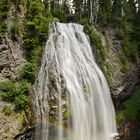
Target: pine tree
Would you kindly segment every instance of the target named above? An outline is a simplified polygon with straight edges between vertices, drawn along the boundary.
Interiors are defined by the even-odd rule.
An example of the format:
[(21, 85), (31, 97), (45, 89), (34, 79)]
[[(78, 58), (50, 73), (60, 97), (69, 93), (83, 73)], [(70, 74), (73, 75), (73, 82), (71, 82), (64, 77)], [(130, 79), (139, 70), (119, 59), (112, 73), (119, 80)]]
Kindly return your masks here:
[(128, 0), (130, 1), (126, 2), (124, 10), (125, 14), (126, 20), (132, 23), (133, 19), (135, 16), (136, 12), (136, 8), (134, 0)]
[(70, 7), (68, 1), (69, 0), (64, 0), (63, 3), (62, 8), (63, 6), (62, 11), (64, 15), (65, 13), (65, 15), (70, 13)]
[(123, 26), (124, 22), (123, 18), (124, 14), (124, 8), (126, 1), (127, 0), (115, 0), (113, 1), (112, 10), (112, 19), (113, 25), (118, 26)]
[(83, 0), (73, 0), (73, 4), (75, 9), (75, 13), (77, 20), (80, 20), (82, 15), (82, 10)]
[(114, 0), (113, 4), (113, 8), (112, 11), (114, 17), (121, 17), (122, 16), (123, 2), (125, 0)]
[(109, 23), (111, 16), (111, 1), (109, 0), (99, 0), (99, 4), (98, 19), (98, 23), (102, 25), (107, 25)]
[[(133, 28), (133, 32), (131, 33), (131, 37), (136, 44), (137, 46), (139, 56), (140, 58), (140, 40), (139, 42), (140, 36), (140, 8), (139, 10), (140, 6), (140, 1), (137, 1), (137, 6), (139, 7), (134, 7), (136, 8), (133, 7), (134, 6), (132, 2), (132, 8), (133, 8), (135, 9), (132, 10), (135, 10), (132, 12), (136, 13), (132, 15), (131, 13), (131, 15), (133, 27), (132, 30)], [(135, 4), (136, 6), (136, 3)]]
[(51, 9), (51, 0), (45, 0), (43, 1), (45, 8), (46, 9), (50, 11)]
[[(124, 23), (124, 25), (122, 29), (120, 30), (124, 30), (124, 37), (122, 45), (123, 43), (123, 49), (126, 56), (131, 62), (136, 62), (138, 54), (137, 48), (138, 46), (137, 42), (139, 41), (136, 39), (135, 38), (135, 33), (137, 29), (135, 28), (136, 26), (134, 21), (135, 17), (137, 17), (136, 14), (137, 16), (136, 8), (134, 0), (128, 0), (130, 1), (125, 1), (124, 6), (124, 14), (122, 20)], [(137, 20), (139, 19), (135, 19)]]

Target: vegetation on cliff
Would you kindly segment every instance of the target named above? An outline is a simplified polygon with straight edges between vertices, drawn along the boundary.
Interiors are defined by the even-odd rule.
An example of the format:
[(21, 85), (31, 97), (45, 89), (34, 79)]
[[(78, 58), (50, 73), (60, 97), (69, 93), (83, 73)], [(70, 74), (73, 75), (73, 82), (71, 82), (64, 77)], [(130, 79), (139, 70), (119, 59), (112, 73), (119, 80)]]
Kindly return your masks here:
[[(49, 23), (56, 20), (57, 21), (65, 22), (70, 21), (83, 24), (85, 31), (90, 37), (91, 44), (97, 56), (97, 61), (105, 72), (103, 65), (107, 57), (107, 53), (102, 44), (101, 38), (93, 29), (95, 26), (99, 30), (104, 33), (104, 30), (111, 28), (115, 30), (116, 36), (121, 42), (122, 50), (123, 54), (119, 56), (122, 63), (123, 67), (122, 73), (127, 71), (125, 60), (126, 59), (131, 63), (137, 63), (140, 56), (140, 13), (139, 7), (140, 5), (140, 1), (128, 0), (91, 0), (73, 0), (73, 7), (69, 1), (70, 0), (66, 0), (62, 3), (58, 0), (46, 0), (42, 2), (39, 0), (0, 0), (0, 17), (1, 21), (0, 28), (0, 42), (4, 37), (6, 31), (8, 27), (6, 22), (8, 15), (9, 9), (14, 5), (16, 8), (15, 17), (15, 21), (18, 21), (17, 15), (19, 14), (21, 6), (24, 7), (25, 15), (23, 22), (24, 26), (22, 33), (19, 29), (19, 25), (15, 23), (11, 29), (12, 34), (11, 39), (15, 41), (18, 35), (22, 37), (23, 43), (23, 48), (25, 51), (26, 62), (19, 71), (19, 75), (17, 79), (10, 79), (0, 83), (0, 94), (4, 100), (11, 102), (15, 104), (15, 108), (19, 110), (26, 110), (26, 105), (29, 110), (29, 96), (31, 89), (31, 85), (34, 84), (40, 63), (41, 55), (44, 46), (48, 37), (48, 33)], [(134, 94), (132, 96), (129, 100), (125, 102), (124, 106), (124, 110), (119, 113), (119, 120), (125, 119), (125, 117), (134, 119), (137, 115), (140, 109), (139, 103), (140, 97), (139, 88), (134, 90)], [(110, 79), (110, 72), (108, 69), (107, 78)], [(9, 114), (10, 110), (7, 108), (3, 109)], [(110, 80), (107, 81), (111, 82)]]
[(124, 119), (134, 120), (136, 119), (138, 114), (139, 114), (140, 108), (140, 85), (137, 85), (133, 92), (132, 96), (127, 100), (124, 102), (123, 109), (122, 111), (118, 112), (117, 116), (117, 120), (120, 122), (126, 120)]

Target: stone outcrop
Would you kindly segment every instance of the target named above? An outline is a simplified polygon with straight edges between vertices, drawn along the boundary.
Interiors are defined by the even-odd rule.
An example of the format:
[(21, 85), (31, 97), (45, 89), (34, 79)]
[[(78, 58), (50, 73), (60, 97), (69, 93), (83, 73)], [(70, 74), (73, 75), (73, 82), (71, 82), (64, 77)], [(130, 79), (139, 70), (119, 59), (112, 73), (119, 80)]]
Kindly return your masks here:
[(17, 71), (18, 69), (24, 61), (23, 57), (23, 53), (21, 49), (20, 43), (14, 42), (12, 42), (8, 37), (4, 37), (0, 45), (0, 80), (3, 80), (7, 78), (15, 77), (17, 75)]
[[(105, 48), (107, 55), (106, 59), (104, 63), (105, 69), (105, 74), (108, 78), (108, 70), (110, 73), (109, 77), (111, 80), (110, 89), (113, 100), (116, 110), (122, 110), (123, 104), (132, 94), (134, 89), (140, 81), (140, 63), (138, 59), (136, 63), (130, 63), (130, 61), (125, 56), (123, 52), (123, 50), (121, 40), (118, 40), (115, 34), (116, 34), (116, 31), (114, 29), (110, 28), (104, 30), (103, 29), (100, 31), (95, 30), (100, 36), (102, 39), (103, 47)], [(118, 123), (119, 140), (139, 140), (140, 138), (140, 125), (138, 122), (139, 119), (140, 121), (140, 118), (136, 118), (135, 120), (125, 120), (119, 124)], [(124, 62), (125, 60), (125, 66), (122, 62), (122, 58)]]
[(34, 136), (35, 128), (31, 128), (27, 130), (23, 133), (17, 135), (14, 139), (15, 140), (34, 140), (35, 139)]
[[(123, 50), (121, 40), (118, 40), (115, 34), (116, 34), (116, 31), (112, 28), (111, 27), (102, 31), (96, 31), (100, 36), (102, 39), (102, 43), (104, 48), (105, 48), (107, 55), (105, 62), (105, 75), (108, 75), (106, 74), (109, 70), (110, 74), (109, 77), (111, 81), (111, 83), (110, 87), (113, 98), (119, 101), (123, 101), (125, 100), (131, 95), (134, 88), (138, 83), (140, 80), (140, 64), (137, 59), (137, 63), (130, 63), (128, 59), (129, 58), (126, 58), (123, 52)], [(125, 65), (121, 62), (122, 60), (125, 61)]]
[(120, 135), (120, 140), (139, 140), (140, 136), (140, 123), (135, 120), (136, 121), (132, 120), (125, 120), (123, 123), (119, 124), (118, 125), (118, 131)]
[[(11, 7), (9, 10), (8, 16), (6, 21), (7, 25), (7, 29), (5, 33), (0, 41), (0, 81), (2, 81), (8, 79), (17, 78), (19, 74), (18, 75), (18, 71), (22, 65), (25, 61), (23, 55), (23, 41), (20, 35), (15, 39), (17, 40), (13, 40), (11, 36), (12, 36), (11, 29), (13, 25), (15, 22), (15, 13), (16, 9), (14, 5), (11, 5)], [(0, 140), (13, 140), (14, 136), (18, 134), (23, 129), (24, 113), (20, 112), (20, 113), (14, 111), (14, 105), (11, 103), (3, 101), (0, 97)], [(23, 25), (21, 25), (21, 23), (23, 19), (23, 17), (19, 17), (19, 21), (17, 24), (17, 26), (21, 26), (19, 28), (20, 33), (22, 34)], [(11, 112), (8, 116), (4, 111), (4, 108), (7, 107), (11, 110)], [(21, 14), (17, 15), (20, 16), (20, 15)]]
[(122, 81), (120, 81), (120, 84), (115, 86), (111, 88), (111, 92), (112, 92), (115, 105), (118, 108), (120, 108), (123, 102), (131, 96), (134, 89), (137, 84), (139, 83), (140, 79), (140, 66), (138, 65), (137, 65), (131, 69), (128, 73), (127, 75), (122, 78)]
[[(103, 45), (106, 50), (107, 56), (105, 64), (105, 72), (110, 71), (110, 75), (111, 83), (110, 88), (111, 86), (111, 91), (113, 98), (115, 102), (115, 106), (119, 109), (123, 102), (123, 101), (127, 99), (132, 93), (133, 89), (138, 82), (139, 82), (140, 76), (140, 66), (137, 62), (137, 64), (132, 64), (125, 58), (127, 62), (126, 66), (127, 72), (122, 72), (123, 64), (121, 63), (120, 56), (124, 55), (122, 51), (121, 41), (116, 38), (115, 34), (115, 30), (111, 28), (108, 28), (108, 29), (100, 31), (94, 30), (101, 36)], [(7, 30), (2, 40), (0, 40), (0, 81), (3, 80), (17, 77), (18, 75), (18, 70), (22, 65), (25, 61), (23, 55), (23, 41), (21, 36), (18, 36), (14, 42), (11, 38), (11, 27), (13, 26), (15, 18), (14, 15), (16, 10), (14, 6), (15, 5), (12, 5), (9, 11), (7, 21)], [(23, 126), (22, 127), (22, 122), (19, 118), (19, 114), (15, 114), (8, 116), (4, 115), (3, 108), (5, 106), (10, 106), (10, 107), (14, 106), (10, 103), (4, 102), (0, 97), (0, 140), (12, 140), (15, 135), (19, 133)], [(135, 123), (133, 122), (124, 124), (122, 128), (124, 132), (123, 131), (123, 136), (129, 134), (129, 136), (124, 140), (137, 140), (139, 139), (134, 139), (134, 135), (128, 130), (133, 130), (137, 127), (133, 127)], [(19, 28), (19, 32), (23, 32), (24, 28), (23, 23), (25, 13), (25, 9), (21, 4), (19, 7), (19, 14), (17, 15), (19, 19), (18, 25), (17, 25)], [(15, 140), (33, 140), (33, 135), (34, 129), (29, 129), (24, 133), (20, 134), (15, 137)], [(57, 18), (56, 21), (58, 20)]]

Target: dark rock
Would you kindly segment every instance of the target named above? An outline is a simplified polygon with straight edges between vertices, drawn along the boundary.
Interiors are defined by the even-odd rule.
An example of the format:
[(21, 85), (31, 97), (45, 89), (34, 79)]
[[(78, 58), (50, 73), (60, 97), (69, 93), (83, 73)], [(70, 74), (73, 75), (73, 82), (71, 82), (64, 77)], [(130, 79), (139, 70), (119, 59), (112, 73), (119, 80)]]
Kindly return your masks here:
[(66, 21), (69, 22), (75, 22), (76, 20), (74, 15), (67, 15), (66, 17)]
[(34, 140), (35, 139), (34, 136), (35, 128), (31, 128), (27, 130), (23, 133), (17, 135), (14, 139), (15, 140)]
[(135, 86), (137, 85), (140, 80), (140, 66), (138, 65), (136, 65), (128, 74), (128, 75), (123, 78), (122, 83), (120, 83), (120, 85), (115, 86), (111, 87), (111, 92), (115, 105), (117, 109), (121, 107), (122, 103), (131, 96)]
[(121, 140), (140, 140), (140, 128), (136, 120), (134, 121), (135, 120), (131, 120), (123, 122), (120, 124), (120, 129), (119, 127), (120, 131), (121, 132), (122, 132), (124, 133), (121, 133), (121, 134), (120, 137)]

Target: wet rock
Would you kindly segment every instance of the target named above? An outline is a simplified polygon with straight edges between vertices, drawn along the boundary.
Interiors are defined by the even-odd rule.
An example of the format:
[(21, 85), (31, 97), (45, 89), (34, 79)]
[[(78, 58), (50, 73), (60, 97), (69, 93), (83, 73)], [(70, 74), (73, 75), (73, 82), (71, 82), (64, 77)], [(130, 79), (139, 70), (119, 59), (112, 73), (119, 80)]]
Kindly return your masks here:
[(34, 140), (35, 138), (34, 139), (35, 128), (31, 128), (27, 130), (23, 133), (17, 135), (14, 139), (15, 140)]
[(133, 69), (131, 69), (127, 75), (123, 77), (121, 82), (120, 83), (120, 84), (115, 86), (115, 85), (111, 87), (111, 92), (113, 96), (114, 102), (117, 109), (121, 108), (122, 105), (125, 100), (129, 98), (132, 94), (135, 87), (138, 83), (140, 80), (140, 67), (139, 65), (135, 65), (137, 66), (133, 67)]
[(132, 120), (126, 120), (120, 124), (120, 129), (119, 127), (120, 133), (119, 131), (120, 135), (120, 140), (139, 140), (140, 138), (140, 130), (139, 123), (135, 120), (136, 121)]

